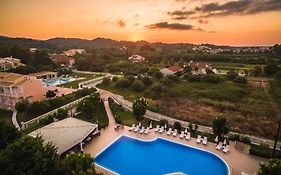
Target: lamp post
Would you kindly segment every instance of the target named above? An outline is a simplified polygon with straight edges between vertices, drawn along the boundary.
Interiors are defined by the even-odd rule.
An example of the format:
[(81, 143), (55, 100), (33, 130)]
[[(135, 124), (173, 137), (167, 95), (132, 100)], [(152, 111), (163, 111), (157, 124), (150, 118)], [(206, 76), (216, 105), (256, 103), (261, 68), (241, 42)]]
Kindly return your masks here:
[(281, 113), (278, 118), (278, 126), (276, 135), (275, 140), (274, 146), (272, 154), (272, 158), (274, 158), (276, 150), (277, 143), (279, 138), (279, 134), (281, 125), (281, 118), (280, 120), (281, 115)]

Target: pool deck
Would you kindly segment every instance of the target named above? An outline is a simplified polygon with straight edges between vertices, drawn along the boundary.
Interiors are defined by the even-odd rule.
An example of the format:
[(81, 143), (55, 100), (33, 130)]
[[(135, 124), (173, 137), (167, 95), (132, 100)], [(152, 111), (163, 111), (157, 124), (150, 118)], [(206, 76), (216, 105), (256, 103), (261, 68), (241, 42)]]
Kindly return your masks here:
[[(115, 130), (114, 128), (116, 125), (112, 114), (110, 110), (108, 110), (109, 106), (107, 101), (104, 102), (106, 110), (109, 117), (109, 126), (105, 129), (101, 130), (101, 134), (95, 138), (84, 147), (84, 152), (90, 154), (95, 157), (99, 153), (115, 140), (122, 135), (126, 135), (140, 139), (145, 140), (151, 140), (160, 137), (191, 146), (195, 147), (212, 152), (219, 156), (228, 164), (230, 171), (230, 175), (238, 175), (244, 172), (252, 174), (258, 171), (260, 162), (267, 160), (265, 159), (259, 158), (240, 151), (235, 148), (235, 142), (230, 142), (230, 147), (231, 149), (229, 153), (224, 153), (216, 149), (214, 143), (208, 142), (208, 144), (206, 145), (196, 143), (196, 138), (191, 138), (189, 141), (184, 139), (180, 139), (178, 134), (175, 138), (172, 135), (168, 136), (165, 132), (161, 134), (157, 133), (153, 129), (146, 135), (138, 132), (128, 131), (129, 127), (125, 126), (124, 129)], [(96, 166), (97, 170), (106, 173), (110, 175), (113, 174), (98, 166)]]

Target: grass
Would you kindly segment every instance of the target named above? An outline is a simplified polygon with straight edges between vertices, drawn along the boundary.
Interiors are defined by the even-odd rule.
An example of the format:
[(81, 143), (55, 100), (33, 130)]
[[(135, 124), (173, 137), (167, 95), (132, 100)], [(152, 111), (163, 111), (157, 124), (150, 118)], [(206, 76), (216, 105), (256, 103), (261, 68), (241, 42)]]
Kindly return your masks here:
[(12, 120), (11, 122), (12, 115), (12, 111), (4, 110), (5, 109), (0, 109), (0, 121), (4, 121), (5, 123), (13, 125), (12, 124)]
[(78, 88), (79, 83), (83, 82), (84, 81), (88, 81), (88, 80), (97, 78), (103, 76), (101, 75), (97, 75), (82, 73), (72, 72), (74, 73), (69, 74), (70, 77), (79, 78), (83, 78), (83, 79), (70, 82), (60, 85), (62, 87), (67, 88), (71, 88), (78, 89), (79, 87)]
[(91, 123), (97, 123), (99, 125), (99, 129), (104, 128), (107, 126), (108, 126), (109, 120), (106, 113), (105, 108), (102, 102), (98, 104), (98, 106), (96, 111), (92, 114), (86, 115), (81, 113), (76, 116), (76, 118), (77, 118), (87, 121)]

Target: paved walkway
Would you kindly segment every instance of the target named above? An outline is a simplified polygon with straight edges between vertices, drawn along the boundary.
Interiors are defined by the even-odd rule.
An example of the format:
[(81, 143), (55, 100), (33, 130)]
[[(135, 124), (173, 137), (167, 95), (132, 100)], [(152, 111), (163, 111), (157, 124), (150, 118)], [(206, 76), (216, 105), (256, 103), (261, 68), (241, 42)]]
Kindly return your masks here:
[(17, 111), (13, 111), (12, 118), (12, 122), (15, 127), (19, 130), (20, 130), (20, 127), (17, 121), (16, 115), (17, 117)]

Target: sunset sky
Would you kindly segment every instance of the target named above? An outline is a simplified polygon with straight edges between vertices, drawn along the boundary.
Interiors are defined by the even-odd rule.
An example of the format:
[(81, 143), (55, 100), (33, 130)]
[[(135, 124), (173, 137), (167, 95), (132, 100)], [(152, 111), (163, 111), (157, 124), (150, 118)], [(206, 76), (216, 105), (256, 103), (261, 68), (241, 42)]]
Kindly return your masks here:
[(56, 37), (71, 37), (87, 39), (93, 39), (97, 37), (103, 37), (118, 40), (144, 40), (152, 42), (166, 42), (173, 43), (177, 42), (200, 43), (229, 44), (227, 45), (271, 45), (277, 43), (281, 43), (281, 0), (176, 0), (0, 0), (0, 35), (19, 37), (26, 37), (38, 39), (46, 39)]

